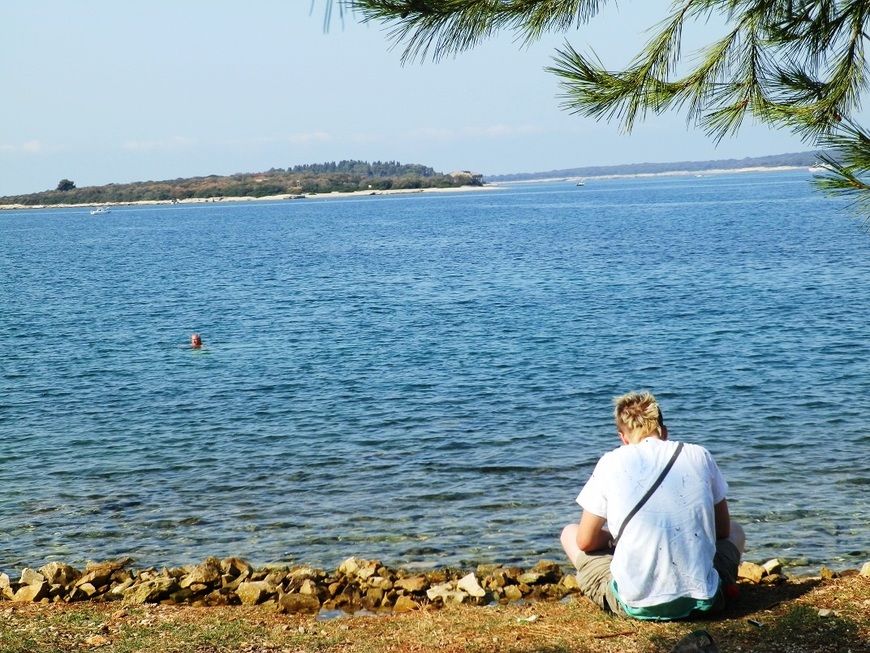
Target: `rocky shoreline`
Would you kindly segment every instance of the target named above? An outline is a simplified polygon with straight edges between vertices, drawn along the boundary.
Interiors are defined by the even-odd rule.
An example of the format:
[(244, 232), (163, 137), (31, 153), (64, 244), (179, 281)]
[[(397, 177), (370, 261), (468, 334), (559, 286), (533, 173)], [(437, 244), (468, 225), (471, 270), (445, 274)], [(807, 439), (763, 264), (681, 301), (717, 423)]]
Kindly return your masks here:
[[(175, 568), (130, 570), (131, 559), (89, 563), (83, 571), (61, 562), (51, 562), (36, 570), (25, 568), (16, 580), (0, 572), (0, 600), (20, 603), (101, 602), (120, 601), (127, 604), (153, 603), (200, 606), (271, 605), (280, 613), (313, 613), (338, 610), (350, 613), (362, 611), (399, 613), (454, 604), (482, 605), (526, 601), (557, 601), (579, 592), (573, 571), (553, 561), (543, 560), (528, 569), (498, 565), (480, 565), (474, 570), (439, 569), (422, 573), (388, 567), (375, 560), (349, 558), (332, 572), (304, 565), (254, 567), (243, 559), (232, 557), (224, 559), (209, 558), (200, 564)], [(740, 582), (746, 584), (779, 584), (787, 581), (779, 561), (775, 559), (761, 565), (750, 562), (741, 563), (739, 572)], [(860, 570), (834, 572), (823, 566), (820, 576), (824, 579), (852, 575), (870, 576), (869, 562)]]

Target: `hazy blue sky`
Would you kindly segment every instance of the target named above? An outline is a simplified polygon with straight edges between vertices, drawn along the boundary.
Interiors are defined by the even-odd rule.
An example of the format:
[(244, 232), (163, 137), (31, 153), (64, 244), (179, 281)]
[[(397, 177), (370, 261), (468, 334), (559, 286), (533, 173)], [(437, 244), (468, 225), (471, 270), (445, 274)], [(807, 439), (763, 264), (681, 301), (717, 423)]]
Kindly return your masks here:
[[(559, 109), (557, 79), (543, 70), (566, 35), (555, 34), (524, 50), (507, 34), (449, 61), (402, 66), (379, 25), (361, 25), (350, 15), (323, 33), (323, 0), (317, 0), (312, 14), (310, 0), (251, 0), (247, 2), (178, 0), (1, 0), (0, 83), (5, 99), (0, 105), (0, 195), (52, 189), (63, 176), (85, 185), (262, 170), (302, 163), (350, 158), (424, 163), (443, 171), (466, 169), (492, 174), (603, 164), (753, 156), (810, 149), (789, 133), (750, 125), (739, 136), (716, 145), (678, 115), (651, 118), (629, 135), (620, 134), (617, 126), (569, 115)], [(590, 43), (610, 67), (625, 64), (643, 41), (642, 31), (666, 15), (667, 2), (625, 1), (568, 38), (578, 49)], [(694, 37), (698, 42), (718, 32), (703, 25)]]

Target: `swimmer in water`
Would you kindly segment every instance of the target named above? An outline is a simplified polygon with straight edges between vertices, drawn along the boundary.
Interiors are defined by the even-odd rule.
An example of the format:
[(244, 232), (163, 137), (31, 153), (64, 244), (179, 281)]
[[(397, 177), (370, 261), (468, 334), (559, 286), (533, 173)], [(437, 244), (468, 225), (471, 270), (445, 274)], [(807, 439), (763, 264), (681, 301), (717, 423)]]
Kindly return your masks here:
[(190, 346), (194, 349), (198, 349), (202, 348), (203, 343), (200, 334), (196, 333), (192, 333), (190, 340)]

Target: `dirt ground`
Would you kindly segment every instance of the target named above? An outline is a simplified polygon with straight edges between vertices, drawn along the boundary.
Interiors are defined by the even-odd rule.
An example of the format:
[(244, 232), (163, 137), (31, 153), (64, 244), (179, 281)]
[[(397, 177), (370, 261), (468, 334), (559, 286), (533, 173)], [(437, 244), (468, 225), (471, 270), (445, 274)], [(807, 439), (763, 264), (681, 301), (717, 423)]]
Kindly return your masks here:
[(543, 602), (480, 607), (466, 606), (421, 610), (404, 614), (342, 616), (278, 615), (274, 605), (205, 608), (163, 605), (130, 606), (117, 603), (31, 604), (0, 603), (0, 653), (56, 653), (73, 651), (213, 653), (235, 651), (246, 653), (328, 651), (347, 653), (442, 651), (558, 653), (605, 652), (667, 653), (682, 636), (702, 628), (712, 635), (722, 652), (835, 652), (870, 653), (870, 578), (853, 575), (832, 580), (800, 579), (774, 586), (743, 585), (740, 600), (724, 614), (710, 620), (663, 623), (638, 622), (602, 613), (584, 598), (575, 596), (558, 603)]

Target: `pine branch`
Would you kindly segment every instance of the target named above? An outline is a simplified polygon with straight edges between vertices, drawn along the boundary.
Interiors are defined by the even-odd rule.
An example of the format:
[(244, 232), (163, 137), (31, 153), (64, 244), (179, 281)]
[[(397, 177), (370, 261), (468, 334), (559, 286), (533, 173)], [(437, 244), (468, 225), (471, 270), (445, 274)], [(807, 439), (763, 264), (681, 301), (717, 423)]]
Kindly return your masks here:
[(436, 61), (472, 48), (499, 30), (514, 31), (523, 43), (529, 44), (548, 31), (565, 31), (586, 22), (597, 13), (602, 0), (353, 0), (352, 7), (361, 14), (363, 22), (380, 22), (388, 25), (388, 35), (395, 45), (404, 44), (402, 56), (403, 62), (432, 58)]
[(825, 174), (815, 176), (814, 184), (829, 195), (847, 198), (866, 212), (870, 212), (870, 133), (854, 123), (846, 122), (836, 130), (820, 139), (820, 143), (830, 149), (830, 153), (823, 153), (821, 157)]

